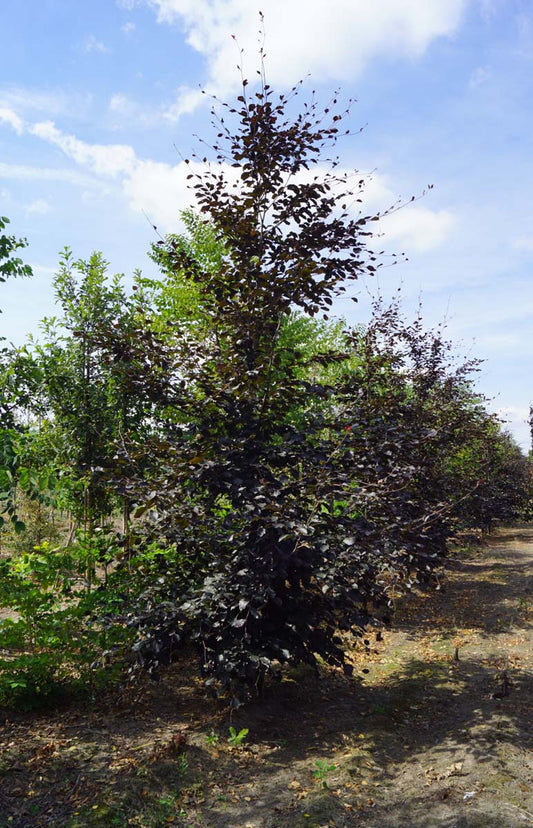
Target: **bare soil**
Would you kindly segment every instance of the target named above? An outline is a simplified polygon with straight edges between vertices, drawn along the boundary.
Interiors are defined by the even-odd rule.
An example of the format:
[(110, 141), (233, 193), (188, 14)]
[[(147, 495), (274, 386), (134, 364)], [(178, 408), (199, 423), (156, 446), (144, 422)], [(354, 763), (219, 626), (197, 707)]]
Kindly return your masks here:
[[(335, 672), (302, 669), (286, 672), (281, 683), (267, 687), (265, 698), (232, 714), (214, 709), (194, 671), (192, 660), (175, 666), (159, 684), (84, 704), (74, 700), (64, 709), (29, 715), (0, 714), (0, 828), (116, 826), (151, 828), (173, 824), (185, 828), (472, 828), (533, 826), (533, 527), (500, 530), (478, 551), (449, 560), (438, 591), (409, 595), (398, 608), (393, 629), (371, 637), (371, 656), (356, 655), (358, 680), (349, 680)], [(229, 727), (250, 729), (238, 746), (229, 743)]]

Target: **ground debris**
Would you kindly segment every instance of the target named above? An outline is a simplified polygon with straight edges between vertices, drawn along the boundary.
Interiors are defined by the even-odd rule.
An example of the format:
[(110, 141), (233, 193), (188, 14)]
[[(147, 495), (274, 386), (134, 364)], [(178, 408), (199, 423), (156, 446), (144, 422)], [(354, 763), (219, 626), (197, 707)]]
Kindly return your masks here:
[[(369, 669), (362, 682), (353, 682), (334, 671), (288, 670), (283, 682), (266, 687), (263, 703), (244, 706), (230, 717), (199, 692), (192, 659), (174, 666), (155, 687), (147, 685), (141, 697), (98, 700), (90, 710), (74, 703), (66, 710), (35, 715), (6, 715), (0, 737), (0, 828), (96, 828), (115, 825), (136, 828), (170, 825), (204, 828), (384, 828), (448, 828), (452, 825), (509, 828), (533, 823), (533, 628), (527, 611), (533, 596), (524, 595), (525, 584), (533, 583), (533, 531), (518, 529), (500, 531), (476, 555), (463, 562), (458, 554), (442, 578), (444, 591), (415, 593), (399, 602), (394, 627), (379, 633), (379, 649), (353, 651), (355, 669)], [(242, 745), (230, 747), (229, 725), (250, 730)]]

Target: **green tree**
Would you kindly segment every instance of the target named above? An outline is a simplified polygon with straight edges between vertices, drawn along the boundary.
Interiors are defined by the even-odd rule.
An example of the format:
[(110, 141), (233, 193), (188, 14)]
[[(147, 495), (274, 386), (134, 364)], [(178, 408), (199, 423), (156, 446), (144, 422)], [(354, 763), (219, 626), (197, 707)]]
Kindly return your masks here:
[[(0, 337), (0, 392), (0, 429), (11, 429), (14, 424), (14, 411), (16, 407), (24, 403), (24, 395), (27, 387), (25, 365), (23, 358), (15, 348), (5, 346), (5, 337)], [(27, 241), (5, 233), (6, 228), (10, 220), (5, 217), (0, 217), (0, 282), (4, 282), (9, 278), (31, 277), (32, 273), (31, 267), (23, 262), (16, 254), (20, 250), (27, 247)]]
[(199, 339), (207, 338), (212, 331), (209, 313), (210, 307), (208, 297), (190, 277), (190, 269), (193, 267), (207, 274), (215, 275), (222, 268), (227, 251), (227, 244), (212, 223), (206, 222), (190, 208), (179, 213), (185, 232), (178, 234), (169, 234), (152, 246), (150, 256), (161, 271), (161, 278), (139, 278), (139, 285), (145, 293), (145, 299), (155, 311), (151, 321), (163, 331), (165, 326), (179, 324), (185, 327)]
[(132, 428), (139, 427), (144, 407), (141, 399), (132, 387), (123, 382), (120, 364), (103, 353), (100, 342), (103, 329), (121, 326), (125, 329), (133, 324), (134, 309), (121, 284), (121, 276), (107, 280), (107, 263), (97, 252), (87, 261), (73, 259), (71, 252), (66, 249), (54, 285), (62, 316), (43, 320), (44, 343), (34, 349), (35, 358), (41, 372), (40, 405), (48, 414), (55, 430), (56, 462), (62, 469), (63, 491), (68, 494), (67, 505), (77, 520), (89, 531), (117, 505), (107, 479), (112, 473), (118, 444), (125, 439)]
[[(18, 531), (24, 527), (17, 514), (16, 497), (17, 486), (24, 488), (30, 496), (35, 496), (36, 490), (25, 466), (21, 464), (19, 456), (20, 435), (16, 427), (16, 411), (26, 402), (30, 372), (24, 352), (5, 345), (5, 337), (0, 337), (0, 527), (4, 524), (6, 516)], [(9, 218), (0, 217), (0, 282), (4, 282), (9, 278), (31, 277), (32, 273), (31, 267), (23, 262), (21, 258), (16, 254), (27, 246), (27, 241), (5, 233)]]
[(18, 251), (27, 247), (27, 240), (24, 238), (18, 238), (13, 235), (9, 235), (3, 232), (9, 223), (9, 219), (5, 217), (0, 217), (0, 282), (5, 282), (8, 278), (29, 277), (33, 275), (31, 267), (23, 262), (21, 258), (15, 255)]
[(532, 471), (531, 460), (524, 455), (512, 437), (502, 429), (497, 417), (484, 412), (477, 435), (447, 458), (447, 468), (458, 490), (465, 492), (456, 511), (461, 525), (479, 528), (489, 532), (496, 523), (525, 517), (530, 513), (532, 490)]

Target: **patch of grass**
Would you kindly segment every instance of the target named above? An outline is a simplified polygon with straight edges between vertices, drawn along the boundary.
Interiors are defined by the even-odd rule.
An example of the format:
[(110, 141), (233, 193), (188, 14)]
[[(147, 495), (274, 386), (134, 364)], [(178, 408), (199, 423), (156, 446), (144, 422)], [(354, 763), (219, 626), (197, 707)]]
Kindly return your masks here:
[(63, 828), (99, 828), (103, 825), (109, 826), (109, 828), (122, 828), (128, 824), (128, 817), (126, 812), (119, 806), (101, 804), (90, 807), (86, 807), (75, 813), (68, 821), (64, 823)]
[(143, 788), (135, 793), (131, 792), (118, 802), (101, 803), (90, 806), (86, 806), (75, 813), (65, 823), (57, 823), (57, 828), (121, 828), (132, 825), (136, 828), (161, 828), (161, 826), (173, 824), (183, 826), (188, 814), (182, 804), (180, 791), (168, 791), (160, 793), (150, 792)]

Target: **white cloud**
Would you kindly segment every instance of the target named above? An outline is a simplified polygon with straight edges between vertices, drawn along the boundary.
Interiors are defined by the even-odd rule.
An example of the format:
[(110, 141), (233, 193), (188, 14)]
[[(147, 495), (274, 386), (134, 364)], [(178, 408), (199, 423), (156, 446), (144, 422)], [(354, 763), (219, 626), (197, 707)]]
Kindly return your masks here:
[(399, 244), (403, 253), (420, 253), (438, 248), (448, 237), (456, 222), (455, 216), (448, 210), (434, 210), (409, 200), (404, 202), (399, 197), (388, 177), (380, 174), (373, 174), (367, 178), (362, 194), (364, 211), (383, 213), (378, 226), (378, 232), (385, 237), (375, 241), (373, 246), (388, 246), (388, 242), (393, 242), (396, 251)]
[(529, 40), (531, 36), (533, 27), (533, 23), (530, 15), (524, 12), (521, 12), (516, 15), (516, 24), (520, 38), (527, 40)]
[(54, 91), (13, 86), (0, 88), (0, 106), (11, 110), (16, 113), (28, 115), (40, 112), (45, 113), (48, 118), (64, 115), (71, 117), (86, 116), (93, 100), (93, 96), (89, 93), (66, 91), (59, 89)]
[[(187, 187), (187, 176), (195, 165), (186, 165), (184, 161), (174, 167), (168, 164), (138, 158), (132, 146), (117, 144), (106, 145), (90, 144), (59, 130), (52, 121), (21, 125), (24, 131), (58, 147), (65, 155), (79, 165), (104, 178), (118, 179), (123, 190), (133, 210), (146, 212), (154, 223), (161, 225), (164, 232), (175, 229), (178, 219), (178, 212), (193, 201)], [(59, 180), (64, 180), (84, 186), (100, 184), (87, 176), (82, 176), (74, 170), (59, 170), (18, 165), (11, 165), (0, 162), (0, 178)], [(16, 124), (10, 114), (8, 122), (12, 127)], [(34, 211), (39, 208), (35, 202)], [(116, 105), (122, 105), (119, 99)]]
[(446, 210), (434, 211), (424, 207), (407, 205), (403, 207), (390, 215), (383, 217), (380, 223), (380, 229), (385, 235), (386, 239), (401, 243), (406, 248), (405, 252), (426, 252), (440, 246), (449, 235), (455, 224), (455, 218), (452, 213)]
[(141, 125), (150, 128), (177, 121), (182, 115), (194, 112), (204, 97), (201, 89), (183, 86), (178, 92), (175, 100), (171, 105), (166, 104), (156, 107), (151, 107), (136, 101), (121, 93), (115, 93), (109, 100), (109, 111), (114, 118), (110, 128), (117, 129), (134, 124), (137, 127)]
[(12, 128), (20, 135), (25, 131), (25, 125), (22, 119), (12, 110), (8, 108), (2, 107), (0, 110), (0, 122), (8, 125)]
[(179, 212), (190, 204), (194, 199), (187, 186), (187, 176), (191, 171), (183, 161), (174, 166), (149, 160), (138, 161), (135, 168), (123, 183), (123, 188), (132, 209), (137, 212), (144, 212), (152, 223), (162, 232), (175, 231), (179, 221)]
[(31, 180), (64, 182), (79, 186), (88, 187), (97, 187), (101, 189), (101, 183), (96, 179), (72, 169), (63, 169), (39, 167), (35, 167), (28, 165), (17, 165), (0, 162), (0, 179), (9, 179), (23, 181)]
[(86, 166), (99, 175), (115, 177), (133, 170), (136, 160), (135, 152), (131, 146), (118, 144), (110, 145), (89, 144), (76, 138), (75, 136), (62, 133), (51, 121), (37, 123), (27, 130), (32, 134), (57, 146), (69, 157), (82, 166)]
[(120, 93), (116, 93), (110, 98), (109, 107), (110, 112), (129, 117), (134, 116), (137, 112), (139, 107), (136, 103), (132, 101), (126, 96)]
[(181, 87), (177, 94), (175, 102), (164, 111), (164, 118), (170, 121), (177, 121), (182, 115), (193, 113), (204, 98), (201, 90), (188, 87)]
[(121, 31), (122, 31), (126, 34), (128, 34), (134, 31), (136, 27), (134, 23), (132, 21), (128, 21), (121, 27)]
[(98, 40), (94, 35), (89, 35), (86, 39), (84, 43), (84, 50), (88, 53), (94, 52), (101, 53), (109, 53), (109, 49), (103, 42)]
[[(166, 231), (175, 228), (180, 210), (195, 200), (187, 185), (187, 174), (206, 168), (203, 164), (181, 162), (174, 166), (149, 159), (139, 159), (131, 146), (123, 144), (90, 144), (60, 130), (50, 121), (19, 125), (10, 112), (7, 122), (57, 147), (77, 164), (88, 169), (99, 177), (117, 179), (133, 210), (146, 212), (152, 221)], [(433, 211), (426, 207), (407, 204), (403, 208), (383, 217), (379, 230), (390, 240), (401, 243), (406, 251), (425, 251), (440, 246), (453, 226), (454, 218), (447, 210)], [(386, 177), (376, 174), (368, 178), (363, 194), (365, 212), (387, 211), (398, 199)], [(74, 171), (48, 171), (25, 167), (14, 167), (0, 163), (0, 175), (23, 178), (65, 177)], [(117, 112), (129, 107), (128, 98), (116, 94), (109, 105)], [(224, 170), (227, 179), (230, 183), (238, 180), (239, 170), (225, 164)], [(319, 167), (311, 171), (301, 173), (297, 178), (304, 179), (322, 173)], [(350, 170), (337, 170), (337, 175), (354, 175)], [(355, 203), (354, 208), (359, 210), (360, 205)]]
[(500, 407), (498, 410), (502, 417), (508, 419), (512, 419), (516, 421), (526, 421), (529, 417), (529, 409), (525, 407), (515, 406), (508, 406), (504, 407)]
[(32, 264), (32, 269), (35, 275), (48, 276), (54, 276), (57, 272), (57, 267), (53, 267), (39, 264)]
[(52, 206), (44, 199), (35, 199), (26, 206), (25, 210), (27, 214), (45, 215), (51, 212)]
[(140, 126), (152, 128), (161, 124), (164, 117), (160, 109), (153, 108), (148, 105), (138, 103), (122, 93), (116, 93), (110, 98), (109, 105), (109, 112), (112, 117), (111, 128), (116, 130), (125, 127)]
[(235, 65), (241, 63), (240, 48), (244, 49), (244, 71), (254, 78), (258, 52), (259, 9), (265, 13), (267, 68), (269, 80), (278, 87), (286, 88), (310, 72), (316, 79), (349, 81), (357, 78), (369, 62), (376, 58), (416, 58), (423, 54), (435, 38), (451, 35), (456, 30), (469, 0), (385, 0), (373, 4), (358, 0), (266, 0), (145, 0), (156, 9), (159, 22), (181, 25), (185, 29), (188, 43), (206, 58), (208, 66), (208, 83), (217, 93), (226, 94), (238, 85), (239, 75)]
[[(182, 162), (174, 166), (149, 160), (139, 160), (124, 181), (123, 187), (133, 209), (146, 212), (151, 221), (164, 231), (176, 228), (179, 211), (194, 202), (194, 195), (187, 185), (187, 175), (205, 170), (205, 164)], [(428, 208), (413, 204), (408, 205), (381, 219), (378, 230), (385, 235), (386, 240), (402, 245), (404, 252), (424, 252), (438, 247), (444, 242), (455, 223), (455, 217), (447, 210), (432, 211)], [(363, 204), (355, 207), (361, 207), (365, 213), (388, 209), (397, 199), (386, 178), (375, 174), (362, 194)], [(225, 164), (223, 170), (229, 184), (238, 180), (238, 170)], [(321, 173), (319, 169), (311, 172), (303, 172), (295, 178), (300, 181)]]

